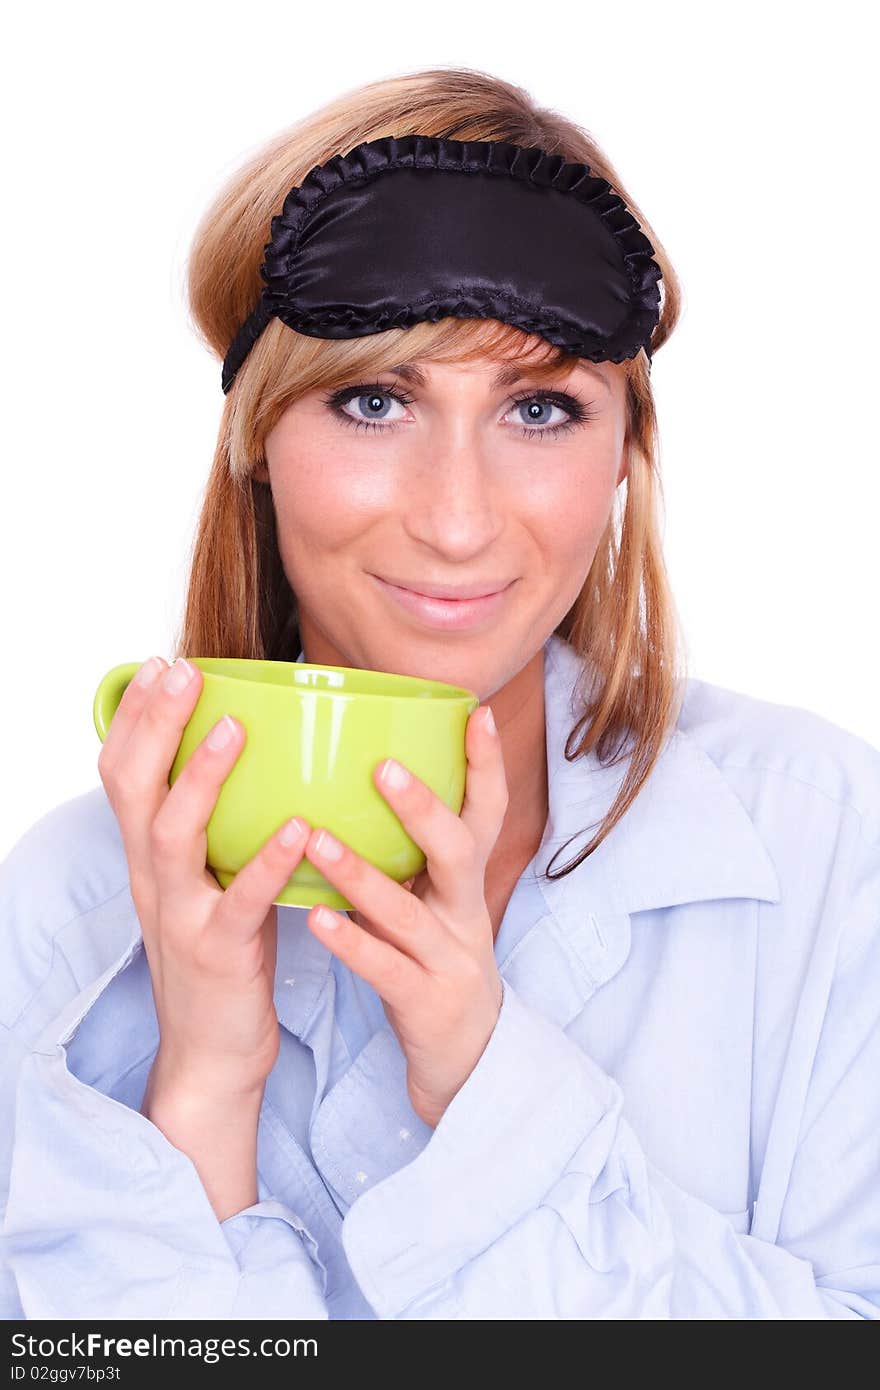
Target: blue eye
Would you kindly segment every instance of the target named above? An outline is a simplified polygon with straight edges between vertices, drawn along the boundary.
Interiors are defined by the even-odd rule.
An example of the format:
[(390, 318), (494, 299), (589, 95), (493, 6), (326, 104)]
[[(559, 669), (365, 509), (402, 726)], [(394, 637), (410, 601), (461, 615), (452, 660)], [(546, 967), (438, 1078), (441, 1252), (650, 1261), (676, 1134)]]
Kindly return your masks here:
[(520, 422), (528, 424), (527, 434), (542, 433), (555, 433), (559, 429), (573, 427), (576, 422), (569, 414), (568, 419), (557, 420), (551, 423), (553, 410), (559, 412), (565, 417), (565, 408), (554, 401), (533, 395), (520, 399), (514, 407), (515, 411), (525, 411), (525, 415), (520, 415)]
[[(358, 388), (359, 393), (347, 395), (343, 402), (339, 403), (338, 407), (346, 418), (357, 424), (371, 424), (375, 422), (387, 422), (392, 407), (389, 402), (405, 405), (410, 403), (410, 399), (402, 397), (386, 389), (378, 389), (374, 388), (363, 391)], [(345, 407), (354, 405), (359, 412), (363, 410), (363, 415), (352, 416)], [(402, 417), (391, 414), (391, 423)]]
[[(386, 402), (393, 401), (403, 406), (413, 403), (414, 398), (375, 382), (344, 387), (323, 398), (324, 403), (334, 412), (341, 421), (356, 428), (387, 430), (395, 428), (396, 420), (392, 417), (391, 423), (385, 423), (388, 417)], [(359, 411), (363, 409), (364, 415), (353, 415), (345, 408), (353, 403)]]

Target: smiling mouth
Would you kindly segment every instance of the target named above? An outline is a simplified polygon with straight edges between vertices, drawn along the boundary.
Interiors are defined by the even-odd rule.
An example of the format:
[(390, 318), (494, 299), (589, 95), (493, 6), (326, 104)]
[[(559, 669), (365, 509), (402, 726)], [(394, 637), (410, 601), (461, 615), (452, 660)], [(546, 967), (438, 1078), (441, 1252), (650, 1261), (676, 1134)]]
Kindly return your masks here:
[(396, 585), (375, 574), (371, 576), (384, 593), (400, 608), (411, 614), (422, 624), (443, 631), (456, 631), (477, 625), (494, 615), (506, 601), (507, 595), (517, 581), (512, 581), (503, 588), (481, 596), (466, 598), (451, 598), (433, 597), (405, 587)]

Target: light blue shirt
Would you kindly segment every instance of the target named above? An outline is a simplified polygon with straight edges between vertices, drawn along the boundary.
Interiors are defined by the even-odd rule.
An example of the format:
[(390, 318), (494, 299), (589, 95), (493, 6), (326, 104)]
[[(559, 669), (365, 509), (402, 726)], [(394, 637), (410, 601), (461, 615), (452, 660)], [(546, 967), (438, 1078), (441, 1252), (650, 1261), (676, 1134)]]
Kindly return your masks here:
[(564, 758), (580, 662), (555, 635), (544, 645), (549, 814), (542, 844), (514, 890), (495, 943), (504, 1001), (485, 1052), (434, 1130), (418, 1119), (407, 1098), (405, 1060), (375, 991), (335, 959), (304, 925), (306, 909), (279, 907), (276, 994), (282, 1050), (267, 1084), (258, 1133), (258, 1203), (219, 1223), (192, 1162), (138, 1111), (159, 1037), (147, 966), (116, 820), (101, 786), (56, 807), (27, 831), (0, 867), (1, 1189), (5, 1206), (0, 1311), (6, 1318), (637, 1319), (880, 1318), (880, 751), (825, 719), (690, 678), (678, 726), (634, 804), (593, 855), (560, 881), (539, 880), (555, 849), (577, 835), (553, 867), (570, 862), (612, 802), (626, 768)]

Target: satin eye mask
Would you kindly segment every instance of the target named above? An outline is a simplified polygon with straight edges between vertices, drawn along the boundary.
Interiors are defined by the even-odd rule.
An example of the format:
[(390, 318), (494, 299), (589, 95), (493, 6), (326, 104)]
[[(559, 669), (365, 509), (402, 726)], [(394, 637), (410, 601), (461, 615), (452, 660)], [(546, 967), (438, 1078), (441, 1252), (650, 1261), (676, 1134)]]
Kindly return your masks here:
[(644, 348), (650, 367), (650, 340), (659, 318), (661, 268), (653, 258), (654, 249), (621, 197), (585, 164), (568, 162), (538, 147), (412, 135), (367, 141), (314, 167), (286, 196), (281, 213), (273, 218), (260, 272), (264, 285), (259, 301), (233, 338), (222, 367), (222, 390), (227, 394), (256, 339), (274, 316), (302, 335), (332, 339), (354, 338), (448, 317), (497, 319), (537, 335), (577, 356), (620, 363)]

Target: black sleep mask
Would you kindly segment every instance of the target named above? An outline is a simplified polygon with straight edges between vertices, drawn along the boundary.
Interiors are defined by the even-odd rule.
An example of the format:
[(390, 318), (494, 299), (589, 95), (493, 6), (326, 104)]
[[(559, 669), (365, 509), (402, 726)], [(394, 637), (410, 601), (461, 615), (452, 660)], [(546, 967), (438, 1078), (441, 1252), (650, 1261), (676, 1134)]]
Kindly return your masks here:
[(226, 394), (252, 346), (273, 315), (302, 335), (333, 339), (354, 338), (448, 317), (500, 319), (591, 361), (621, 362), (644, 348), (650, 364), (650, 339), (659, 317), (661, 267), (652, 259), (654, 249), (620, 196), (585, 164), (568, 162), (537, 147), (410, 135), (368, 141), (315, 167), (286, 196), (281, 214), (274, 217), (260, 272), (265, 284), (258, 304), (233, 339), (223, 364), (222, 389)]

